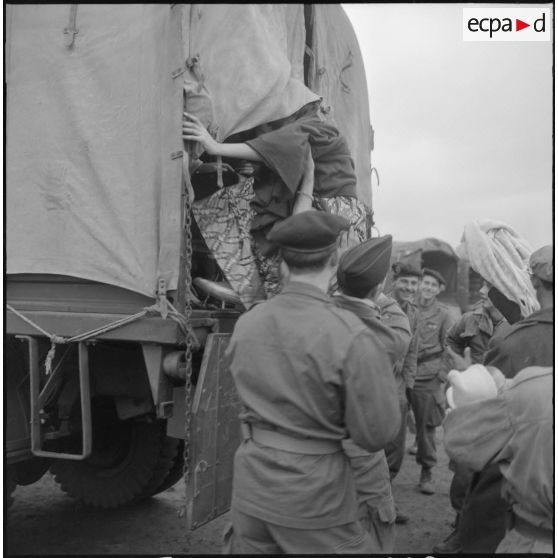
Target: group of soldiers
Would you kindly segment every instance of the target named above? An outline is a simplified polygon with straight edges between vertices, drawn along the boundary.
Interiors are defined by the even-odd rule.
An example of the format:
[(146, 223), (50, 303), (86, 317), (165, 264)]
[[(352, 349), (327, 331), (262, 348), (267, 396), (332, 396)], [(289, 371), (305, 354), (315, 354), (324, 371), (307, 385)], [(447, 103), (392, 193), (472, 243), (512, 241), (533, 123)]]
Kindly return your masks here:
[[(528, 365), (552, 366), (553, 362), (552, 312), (553, 266), (552, 249), (543, 251), (541, 266), (533, 266), (532, 276), (543, 314), (510, 327), (482, 290), (482, 303), (456, 323), (447, 307), (436, 299), (445, 287), (445, 278), (435, 270), (417, 268), (398, 262), (392, 266), (393, 286), (389, 294), (382, 291), (391, 262), (391, 235), (371, 239), (340, 254), (337, 237), (349, 226), (344, 217), (309, 209), (277, 223), (267, 237), (280, 248), (282, 288), (278, 295), (249, 309), (238, 321), (226, 354), (242, 406), (241, 419), (243, 442), (235, 454), (231, 523), (224, 540), (229, 553), (392, 553), (395, 540), (395, 524), (410, 519), (395, 508), (391, 485), (401, 466), (406, 446), (407, 414), (412, 411), (416, 428), (416, 461), (421, 466), (417, 481), (421, 494), (435, 493), (432, 470), (436, 463), (436, 429), (447, 415), (445, 391), (449, 369), (470, 364), (461, 358), (468, 350), (475, 362), (485, 361), (499, 368), (508, 379)], [(464, 551), (467, 529), (476, 529), (474, 539), (479, 541), (478, 506), (491, 515), (500, 514), (497, 528), (492, 517), (489, 534), (498, 544), (506, 532), (506, 509), (511, 505), (517, 522), (507, 525), (531, 541), (548, 534), (549, 527), (518, 511), (513, 504), (523, 495), (514, 485), (511, 500), (500, 497), (501, 474), (497, 464), (483, 463), (480, 474), (471, 463), (461, 466), (463, 439), (470, 439), (453, 420), (449, 433), (454, 477), (450, 498), (458, 516), (456, 528), (438, 552)], [(523, 350), (518, 340), (536, 329), (536, 348)], [(536, 525), (540, 532), (519, 530), (524, 523)], [(498, 487), (488, 495), (484, 482)]]

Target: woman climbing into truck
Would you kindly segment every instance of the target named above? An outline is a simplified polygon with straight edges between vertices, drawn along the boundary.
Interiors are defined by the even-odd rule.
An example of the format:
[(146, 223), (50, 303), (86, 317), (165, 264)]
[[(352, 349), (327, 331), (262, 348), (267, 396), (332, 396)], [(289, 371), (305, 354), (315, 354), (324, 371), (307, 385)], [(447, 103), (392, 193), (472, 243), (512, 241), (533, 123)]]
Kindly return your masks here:
[[(226, 158), (240, 172), (253, 168), (238, 184), (218, 191), (210, 196), (194, 203), (194, 215), (207, 242), (219, 262), (219, 249), (230, 250), (230, 231), (237, 228), (241, 240), (239, 249), (244, 254), (236, 258), (238, 266), (232, 264), (230, 252), (222, 262), (229, 270), (222, 269), (244, 304), (248, 305), (258, 298), (266, 298), (276, 293), (279, 287), (277, 253), (275, 247), (266, 240), (266, 234), (276, 222), (311, 207), (347, 217), (352, 225), (343, 241), (347, 247), (358, 243), (366, 238), (366, 208), (356, 197), (356, 179), (353, 162), (345, 140), (334, 125), (321, 120), (318, 103), (310, 103), (292, 119), (263, 126), (259, 135), (254, 132), (240, 135), (245, 142), (217, 142), (197, 117), (185, 111), (183, 125), (183, 140), (199, 142), (208, 156)], [(215, 241), (216, 218), (223, 222), (226, 212), (237, 223), (236, 228), (228, 222), (229, 242), (226, 248), (223, 236)], [(234, 278), (235, 272), (249, 261), (252, 256), (258, 274), (250, 273), (248, 265), (240, 277)], [(221, 204), (218, 209), (214, 204), (227, 200), (228, 209)], [(254, 283), (259, 283), (261, 287), (258, 292), (254, 291)], [(250, 255), (245, 247), (250, 246)]]

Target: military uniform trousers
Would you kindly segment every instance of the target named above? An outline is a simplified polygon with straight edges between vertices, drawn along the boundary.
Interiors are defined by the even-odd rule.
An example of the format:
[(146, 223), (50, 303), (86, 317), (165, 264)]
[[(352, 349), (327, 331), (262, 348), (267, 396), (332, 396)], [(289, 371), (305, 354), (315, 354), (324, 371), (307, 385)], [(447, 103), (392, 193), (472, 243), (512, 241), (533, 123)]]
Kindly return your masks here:
[(391, 502), (392, 511), (389, 505), (381, 504), (361, 504), (359, 507), (359, 519), (362, 525), (371, 538), (373, 547), (372, 554), (388, 554), (393, 552), (395, 544), (395, 509)]
[[(234, 494), (231, 512), (232, 524), (227, 529), (224, 535), (224, 554), (307, 554), (345, 554), (362, 553), (373, 554), (379, 551), (371, 536), (359, 519), (338, 525), (334, 524), (324, 528), (301, 528), (279, 524), (245, 512), (235, 507)], [(264, 430), (241, 422), (244, 444), (255, 444), (263, 450), (276, 448), (294, 455), (305, 453), (320, 456), (342, 450), (342, 443), (328, 440), (299, 440), (275, 431)]]
[(450, 459), (449, 466), (450, 470), (454, 473), (450, 486), (450, 490), (449, 493), (451, 505), (458, 515), (461, 512), (469, 492), (474, 473), (469, 467), (454, 461)]
[(395, 524), (396, 512), (390, 482), (390, 474), (386, 457), (383, 451), (371, 453), (364, 451), (351, 440), (347, 439), (342, 441), (345, 454), (349, 457), (357, 491), (357, 499), (359, 503), (359, 518), (366, 531), (370, 534), (374, 547), (373, 554), (385, 554), (393, 552), (395, 541)]
[(458, 529), (460, 542), (464, 553), (494, 553), (506, 532), (506, 517), (510, 507), (501, 496), (502, 476), (498, 464), (490, 464), (481, 471), (473, 473), (470, 487), (462, 506)]
[(325, 529), (298, 529), (276, 525), (246, 514), (233, 508), (231, 512), (233, 525), (228, 526), (224, 535), (224, 554), (231, 554), (362, 554), (373, 554), (377, 552), (370, 535), (359, 521)]
[(443, 391), (443, 384), (436, 378), (432, 378), (424, 380), (417, 379), (413, 388), (410, 394), (410, 403), (415, 417), (417, 446), (416, 462), (420, 464), (424, 469), (430, 469), (436, 465), (437, 461), (435, 434), (436, 427), (442, 423), (445, 411), (445, 397)]
[(391, 480), (394, 479), (401, 469), (405, 453), (408, 412), (409, 403), (406, 398), (402, 399), (400, 397), (400, 407), (402, 419), (401, 426), (396, 438), (385, 447), (385, 452), (389, 468)]

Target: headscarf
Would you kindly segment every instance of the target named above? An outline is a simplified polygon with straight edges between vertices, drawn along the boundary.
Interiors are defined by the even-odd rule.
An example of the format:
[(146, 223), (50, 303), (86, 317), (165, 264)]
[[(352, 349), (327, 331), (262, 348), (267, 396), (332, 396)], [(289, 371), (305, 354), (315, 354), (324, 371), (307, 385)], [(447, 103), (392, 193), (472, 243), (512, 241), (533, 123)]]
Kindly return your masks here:
[(468, 261), (473, 269), (509, 299), (519, 304), (523, 318), (539, 309), (539, 304), (529, 276), (529, 260), (532, 250), (528, 243), (516, 233), (511, 226), (497, 221), (485, 220), (469, 222), (465, 226), (461, 242), (456, 251), (459, 257)]

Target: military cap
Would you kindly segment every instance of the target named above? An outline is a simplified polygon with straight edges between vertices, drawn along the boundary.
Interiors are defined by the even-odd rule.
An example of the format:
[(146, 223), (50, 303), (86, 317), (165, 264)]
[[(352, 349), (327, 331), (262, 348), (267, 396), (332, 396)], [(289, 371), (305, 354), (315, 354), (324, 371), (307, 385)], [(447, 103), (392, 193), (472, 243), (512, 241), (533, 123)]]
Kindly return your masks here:
[(268, 240), (280, 246), (294, 252), (307, 253), (313, 253), (325, 251), (336, 246), (338, 237), (340, 232), (349, 228), (350, 222), (344, 218), (324, 211), (308, 210), (289, 217), (275, 225), (267, 235)]
[(529, 260), (529, 266), (533, 275), (545, 281), (553, 283), (554, 277), (554, 264), (553, 245), (546, 245), (533, 252)]
[(391, 268), (395, 279), (396, 278), (406, 276), (411, 276), (422, 277), (422, 271), (415, 266), (409, 263), (401, 262), (394, 262)]
[(385, 277), (389, 268), (392, 246), (392, 235), (386, 235), (376, 238), (369, 239), (362, 243), (349, 249), (341, 256), (338, 267), (337, 276), (338, 283), (341, 288), (349, 286), (356, 291), (364, 291), (369, 290), (380, 283)]
[(422, 272), (422, 276), (429, 276), (433, 277), (442, 285), (446, 286), (446, 281), (442, 274), (439, 272), (435, 270), (428, 268), (423, 268)]

